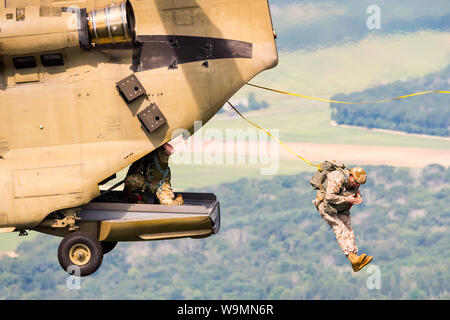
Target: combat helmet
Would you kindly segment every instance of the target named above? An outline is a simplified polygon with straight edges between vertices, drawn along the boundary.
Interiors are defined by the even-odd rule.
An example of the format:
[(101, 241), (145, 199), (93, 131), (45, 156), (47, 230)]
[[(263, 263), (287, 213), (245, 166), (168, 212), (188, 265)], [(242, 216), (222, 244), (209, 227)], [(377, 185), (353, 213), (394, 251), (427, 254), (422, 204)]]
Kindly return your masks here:
[(349, 172), (354, 178), (355, 180), (358, 184), (362, 184), (366, 183), (367, 175), (363, 168), (357, 167), (350, 169)]

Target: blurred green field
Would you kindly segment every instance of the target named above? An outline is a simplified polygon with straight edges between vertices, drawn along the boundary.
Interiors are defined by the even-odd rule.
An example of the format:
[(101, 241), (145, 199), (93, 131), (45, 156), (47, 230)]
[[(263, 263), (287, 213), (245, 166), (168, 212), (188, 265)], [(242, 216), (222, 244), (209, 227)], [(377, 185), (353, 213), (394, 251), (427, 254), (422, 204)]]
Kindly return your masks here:
[[(312, 103), (303, 101), (299, 98), (292, 97), (284, 98), (277, 100), (272, 97), (270, 103), (272, 107), (265, 109), (246, 113), (245, 117), (266, 129), (278, 129), (280, 134), (280, 139), (287, 142), (327, 143), (328, 144), (349, 144), (375, 146), (412, 147), (416, 148), (437, 149), (450, 150), (450, 139), (428, 138), (409, 135), (405, 135), (354, 128), (348, 128), (331, 125), (331, 112), (328, 103)], [(237, 115), (232, 117), (228, 115), (218, 115), (205, 125), (204, 129), (213, 128), (221, 129), (224, 134), (227, 129), (236, 129), (241, 128), (245, 130), (253, 127)], [(407, 109), (407, 100), (404, 101), (405, 107)], [(254, 91), (257, 98), (258, 98), (258, 91)]]
[[(450, 64), (448, 53), (450, 32), (419, 31), (411, 33), (379, 36), (373, 35), (358, 42), (311, 51), (279, 52), (279, 66), (262, 73), (250, 82), (255, 84), (289, 92), (327, 99), (338, 93), (349, 93), (361, 91), (378, 85), (422, 77), (445, 68)], [(280, 129), (280, 139), (290, 142), (329, 143), (338, 144), (352, 144), (374, 146), (392, 146), (450, 150), (450, 141), (394, 134), (352, 128), (332, 127), (329, 103), (299, 98), (245, 86), (233, 98), (245, 98), (252, 91), (258, 101), (268, 101), (271, 107), (264, 110), (247, 113), (248, 118), (267, 129)], [(250, 125), (238, 117), (230, 118), (225, 115), (216, 115), (204, 128), (214, 127), (222, 129), (250, 128)], [(408, 99), (398, 101), (408, 113)], [(395, 98), (388, 96), (383, 96), (378, 99)]]
[(0, 253), (3, 252), (8, 252), (16, 250), (18, 245), (23, 242), (32, 240), (36, 237), (37, 233), (38, 232), (28, 231), (28, 236), (18, 237), (19, 232), (14, 232), (10, 233), (0, 234)]
[[(232, 165), (171, 165), (172, 177), (172, 185), (176, 191), (190, 191), (190, 189), (219, 185), (219, 184), (233, 182), (245, 178), (253, 178), (270, 179), (274, 176), (266, 175), (261, 175), (261, 168), (268, 167), (260, 164), (255, 165), (247, 164), (236, 164)], [(296, 159), (290, 160), (280, 159), (280, 167), (277, 175), (282, 175), (295, 174), (307, 171), (314, 172), (315, 168), (311, 167)]]

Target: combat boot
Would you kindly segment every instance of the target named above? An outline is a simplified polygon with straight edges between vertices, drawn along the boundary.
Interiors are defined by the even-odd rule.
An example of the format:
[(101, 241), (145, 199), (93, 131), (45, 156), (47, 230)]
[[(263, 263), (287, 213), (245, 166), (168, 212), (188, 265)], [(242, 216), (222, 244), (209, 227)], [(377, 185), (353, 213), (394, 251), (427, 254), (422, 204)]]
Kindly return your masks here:
[(174, 206), (183, 205), (184, 203), (184, 201), (182, 195), (179, 194), (177, 197), (173, 198), (165, 197), (161, 196), (159, 197), (159, 201), (161, 205)]
[(372, 261), (373, 257), (374, 256), (366, 256), (364, 260), (363, 260), (359, 266), (360, 267), (354, 268), (353, 266), (353, 270), (356, 272), (360, 270)]
[(184, 204), (184, 200), (181, 194), (178, 194), (174, 201), (176, 205), (182, 205)]
[(360, 270), (365, 266), (372, 261), (373, 257), (372, 256), (368, 256), (365, 254), (363, 254), (360, 256), (355, 255), (357, 254), (351, 253), (347, 256), (352, 265), (352, 268), (354, 272), (358, 272)]
[(351, 263), (352, 265), (353, 270), (355, 271), (364, 260), (366, 257), (366, 255), (364, 254), (357, 256), (357, 254), (353, 253), (349, 253), (349, 254), (347, 257)]
[(174, 199), (169, 202), (167, 202), (167, 205), (177, 206), (179, 205), (183, 205), (184, 203), (184, 202), (183, 198), (181, 194), (178, 194)]

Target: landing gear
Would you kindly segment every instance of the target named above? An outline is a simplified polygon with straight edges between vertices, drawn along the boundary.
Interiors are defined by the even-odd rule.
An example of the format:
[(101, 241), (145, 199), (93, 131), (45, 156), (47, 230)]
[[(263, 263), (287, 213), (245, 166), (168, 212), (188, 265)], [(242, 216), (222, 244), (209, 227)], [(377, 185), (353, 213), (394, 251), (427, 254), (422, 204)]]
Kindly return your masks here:
[[(61, 266), (65, 271), (68, 271), (69, 267), (74, 266), (69, 271), (75, 270), (74, 275), (85, 276), (93, 274), (100, 266), (102, 262), (104, 253), (102, 245), (97, 238), (87, 233), (81, 232), (75, 232), (66, 236), (59, 245), (58, 252), (58, 259)], [(80, 268), (78, 273), (76, 268)]]

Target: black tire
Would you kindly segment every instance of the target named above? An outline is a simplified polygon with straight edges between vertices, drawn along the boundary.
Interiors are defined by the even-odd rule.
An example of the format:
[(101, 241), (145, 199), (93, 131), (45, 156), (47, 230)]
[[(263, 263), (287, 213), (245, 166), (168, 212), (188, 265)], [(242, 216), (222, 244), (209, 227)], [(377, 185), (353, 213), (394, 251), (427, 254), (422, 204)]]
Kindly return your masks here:
[[(96, 237), (84, 232), (75, 232), (66, 236), (61, 242), (58, 248), (58, 259), (61, 266), (66, 272), (76, 271), (71, 274), (78, 276), (87, 276), (92, 274), (97, 271), (101, 264), (103, 259), (103, 249), (101, 244)], [(69, 271), (69, 267), (71, 267)]]
[(103, 249), (103, 254), (106, 254), (110, 252), (116, 247), (117, 243), (118, 242), (113, 242), (103, 241), (102, 240), (101, 245)]

